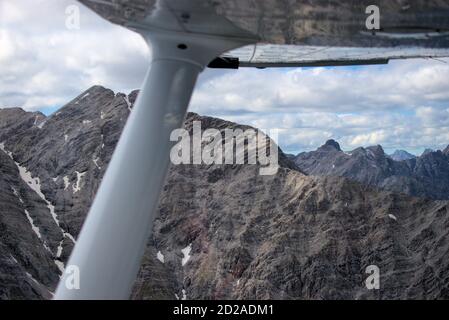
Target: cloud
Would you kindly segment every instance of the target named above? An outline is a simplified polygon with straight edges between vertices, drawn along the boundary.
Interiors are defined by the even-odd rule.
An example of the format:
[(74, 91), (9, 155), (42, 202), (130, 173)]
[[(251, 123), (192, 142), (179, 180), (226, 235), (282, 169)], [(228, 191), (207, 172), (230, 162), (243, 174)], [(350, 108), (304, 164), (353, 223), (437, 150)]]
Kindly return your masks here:
[[(150, 51), (142, 38), (135, 33), (105, 21), (77, 2), (69, 0), (17, 0), (17, 1), (1, 1), (0, 20), (0, 63), (1, 67), (0, 84), (2, 91), (0, 95), (0, 106), (5, 107), (21, 106), (28, 110), (36, 110), (64, 104), (92, 85), (99, 84), (117, 90), (129, 91), (140, 86), (149, 62)], [(66, 7), (77, 5), (80, 11), (80, 29), (70, 29), (66, 27)]]
[[(381, 144), (387, 149), (402, 148), (417, 152), (427, 147), (441, 148), (449, 143), (449, 61), (420, 60), (395, 61), (385, 66), (372, 66), (325, 68), (207, 70), (200, 75), (191, 103), (190, 110), (206, 115), (215, 116), (265, 129), (280, 128), (279, 142), (282, 148), (290, 152), (314, 149), (330, 138), (339, 140), (343, 148), (348, 150), (362, 145)], [(92, 85), (99, 84), (117, 91), (128, 92), (140, 86), (149, 64), (150, 51), (142, 38), (135, 33), (107, 22), (74, 0), (26, 0), (0, 1), (0, 107), (21, 106), (28, 110), (54, 109), (63, 105)], [(66, 8), (76, 4), (80, 10), (80, 30), (66, 28)]]
[[(232, 112), (236, 110), (244, 110), (248, 112), (270, 112), (274, 110), (281, 112), (301, 111), (305, 112), (314, 110), (338, 112), (358, 112), (362, 110), (389, 110), (393, 107), (411, 110), (429, 102), (439, 106), (444, 106), (449, 99), (448, 83), (449, 65), (441, 62), (419, 59), (406, 61), (394, 62), (387, 66), (345, 67), (336, 68), (275, 69), (260, 70), (256, 69), (241, 69), (235, 72), (226, 74), (205, 83), (195, 93), (192, 104), (197, 110), (214, 111), (220, 110), (223, 114)], [(213, 95), (214, 101), (210, 101)]]
[(449, 103), (446, 108), (441, 109), (428, 106), (424, 107), (421, 107), (416, 110), (416, 116), (421, 120), (422, 124), (431, 127), (437, 126), (444, 127), (449, 126)]
[(342, 67), (336, 68), (270, 69), (263, 70), (253, 69), (242, 69), (220, 75), (200, 84), (192, 99), (191, 109), (203, 114), (211, 114), (230, 120), (263, 128), (283, 128), (282, 133), (279, 138), (280, 144), (288, 151), (295, 152), (314, 149), (330, 138), (338, 139), (346, 150), (350, 150), (356, 147), (382, 144), (388, 152), (396, 148), (403, 148), (419, 154), (425, 147), (442, 148), (449, 144), (449, 60), (440, 61), (420, 59), (393, 61), (387, 66)]

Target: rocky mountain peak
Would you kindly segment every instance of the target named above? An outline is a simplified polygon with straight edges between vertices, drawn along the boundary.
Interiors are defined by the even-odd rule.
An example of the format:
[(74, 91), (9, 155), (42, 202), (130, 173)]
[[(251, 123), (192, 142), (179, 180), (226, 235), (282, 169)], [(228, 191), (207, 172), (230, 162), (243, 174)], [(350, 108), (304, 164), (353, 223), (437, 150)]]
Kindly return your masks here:
[(422, 156), (429, 154), (433, 152), (434, 152), (434, 150), (429, 148), (426, 148), (421, 155)]
[(325, 144), (320, 148), (330, 150), (334, 149), (338, 151), (342, 151), (341, 150), (340, 146), (338, 142), (332, 139), (330, 139), (325, 142)]
[(386, 155), (382, 146), (380, 145), (374, 145), (376, 146), (363, 147), (359, 147), (350, 152), (352, 153), (351, 154), (357, 157), (362, 158), (372, 158), (381, 159), (386, 158)]
[(369, 152), (370, 152), (374, 153), (375, 156), (380, 157), (384, 157), (385, 155), (385, 153), (383, 147), (380, 145), (376, 145), (374, 146), (370, 146), (365, 149)]
[(401, 161), (405, 160), (412, 159), (416, 158), (416, 156), (404, 150), (395, 150), (389, 157), (396, 161)]
[(449, 145), (442, 151), (444, 155), (449, 156)]

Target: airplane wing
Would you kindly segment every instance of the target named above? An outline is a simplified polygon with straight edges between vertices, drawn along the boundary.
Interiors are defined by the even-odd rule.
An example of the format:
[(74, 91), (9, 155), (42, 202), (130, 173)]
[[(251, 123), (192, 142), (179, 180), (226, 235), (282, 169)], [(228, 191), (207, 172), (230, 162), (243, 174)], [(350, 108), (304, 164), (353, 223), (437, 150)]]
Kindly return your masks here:
[[(214, 61), (211, 67), (274, 67), (309, 66), (321, 66), (386, 63), (390, 59), (421, 58), (435, 58), (449, 56), (449, 0), (362, 0), (358, 1), (344, 0), (339, 1), (323, 0), (314, 1), (306, 0), (189, 0), (79, 0), (111, 22), (136, 30), (140, 28), (157, 28), (232, 37), (254, 37), (258, 39), (256, 44), (247, 46), (225, 53), (222, 57), (227, 58)], [(379, 29), (367, 30), (366, 22), (370, 15), (366, 8), (371, 5), (379, 7)], [(156, 13), (162, 9), (171, 13), (162, 19)]]

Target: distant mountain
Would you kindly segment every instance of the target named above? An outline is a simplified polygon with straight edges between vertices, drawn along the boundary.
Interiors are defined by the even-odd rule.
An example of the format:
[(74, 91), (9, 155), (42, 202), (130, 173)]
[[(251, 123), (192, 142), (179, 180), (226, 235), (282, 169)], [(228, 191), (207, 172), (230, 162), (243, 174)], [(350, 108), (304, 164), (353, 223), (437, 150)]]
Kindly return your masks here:
[(333, 140), (329, 140), (315, 151), (299, 153), (294, 159), (295, 162), (302, 171), (310, 175), (327, 176), (339, 176), (346, 177), (366, 185), (378, 187), (387, 190), (430, 199), (449, 199), (449, 147), (443, 152), (439, 151), (429, 151), (418, 157), (414, 157), (400, 161), (396, 161), (391, 157), (385, 154), (383, 148), (379, 145), (365, 148), (361, 147), (346, 153), (342, 151), (338, 143)]
[(395, 152), (390, 155), (391, 158), (396, 161), (400, 161), (412, 159), (416, 158), (416, 156), (404, 150), (395, 150)]
[[(274, 176), (260, 176), (258, 165), (172, 165), (167, 176), (153, 229), (132, 294), (133, 299), (405, 299), (449, 299), (449, 202), (425, 200), (387, 191), (381, 191), (342, 177), (306, 176), (279, 150), (280, 168)], [(0, 299), (50, 299), (75, 242), (85, 217), (138, 92), (125, 95), (96, 85), (84, 92), (51, 116), (14, 109), (0, 109)], [(315, 152), (303, 154), (304, 162), (299, 161), (305, 169), (315, 172), (332, 172), (336, 175), (351, 171), (357, 177), (369, 177), (372, 182), (384, 181), (385, 173), (397, 163), (385, 155), (381, 147), (360, 148), (349, 154), (344, 153), (335, 141), (329, 141)], [(193, 120), (202, 121), (202, 129), (246, 128), (241, 125), (215, 118), (189, 113), (183, 126), (191, 132)], [(425, 161), (415, 160), (414, 172), (434, 177), (446, 156), (442, 152), (428, 155), (431, 159)], [(366, 267), (374, 264), (380, 268), (381, 290), (368, 290), (365, 285)]]
[(449, 156), (449, 145), (442, 151), (444, 155)]

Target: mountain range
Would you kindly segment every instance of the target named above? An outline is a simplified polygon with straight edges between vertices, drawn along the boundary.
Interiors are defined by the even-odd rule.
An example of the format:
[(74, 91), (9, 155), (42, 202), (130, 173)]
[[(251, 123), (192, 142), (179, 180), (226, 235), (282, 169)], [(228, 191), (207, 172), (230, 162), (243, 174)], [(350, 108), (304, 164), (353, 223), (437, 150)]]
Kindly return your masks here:
[(307, 174), (322, 176), (342, 176), (369, 186), (377, 187), (381, 189), (429, 199), (449, 199), (449, 146), (443, 150), (425, 152), (420, 156), (397, 161), (386, 154), (381, 146), (360, 147), (348, 152), (342, 151), (337, 141), (329, 140), (315, 151), (301, 153), (292, 159), (300, 169)]
[[(315, 151), (289, 158), (279, 149), (280, 167), (276, 175), (260, 176), (258, 165), (171, 165), (158, 208), (158, 213), (132, 294), (133, 299), (439, 299), (449, 298), (449, 203), (444, 193), (447, 187), (447, 150), (432, 152), (414, 159), (396, 161), (385, 154), (380, 146), (356, 149), (349, 154), (342, 152), (337, 142), (331, 140)], [(85, 217), (139, 91), (128, 94), (118, 93), (100, 86), (94, 86), (81, 94), (50, 116), (15, 108), (0, 109), (0, 299), (47, 299), (51, 298), (83, 223)], [(228, 121), (189, 113), (183, 126), (190, 131), (193, 121), (201, 121), (203, 129), (248, 128)], [(379, 266), (381, 283), (379, 290), (370, 290), (365, 286), (366, 268), (371, 265)]]

